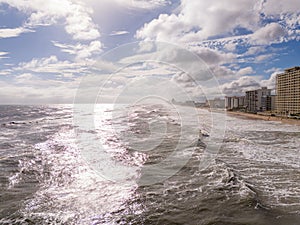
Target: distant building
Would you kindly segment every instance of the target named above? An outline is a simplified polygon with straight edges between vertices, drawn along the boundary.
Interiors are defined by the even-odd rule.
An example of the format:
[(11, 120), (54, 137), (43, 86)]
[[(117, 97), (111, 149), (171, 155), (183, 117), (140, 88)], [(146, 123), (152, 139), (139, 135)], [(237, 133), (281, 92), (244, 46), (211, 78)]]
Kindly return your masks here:
[(226, 96), (225, 99), (225, 107), (227, 110), (240, 109), (244, 108), (245, 104), (245, 96), (241, 96), (239, 97), (235, 96), (229, 97), (231, 96)]
[(206, 102), (207, 106), (209, 106), (211, 108), (223, 108), (224, 110), (225, 106), (225, 101), (224, 99), (216, 98), (212, 100), (207, 100)]
[(232, 109), (233, 108), (231, 102), (232, 97), (226, 96), (225, 99), (225, 107), (228, 111), (228, 109)]
[(245, 107), (246, 103), (245, 105), (245, 96), (242, 96), (238, 97), (238, 106), (240, 109)]
[(276, 95), (271, 95), (271, 111), (275, 111), (277, 109), (276, 104)]
[(225, 99), (225, 107), (228, 111), (228, 109), (232, 109), (231, 102), (231, 98), (233, 97), (230, 97), (226, 96)]
[(245, 101), (246, 99), (246, 109), (248, 112), (252, 112), (254, 113), (259, 112), (270, 111), (271, 109), (271, 89), (267, 89), (267, 87), (261, 87), (263, 88), (251, 91), (247, 91)]
[(292, 68), (286, 69), (284, 73), (280, 74), (277, 75), (276, 80), (276, 90), (277, 94), (276, 103), (276, 108), (278, 112), (282, 113), (291, 114), (300, 113), (300, 67), (296, 67)]
[(206, 105), (206, 103), (204, 102), (197, 102), (190, 100), (183, 102), (176, 101), (174, 98), (171, 100), (172, 104), (177, 105), (185, 106), (196, 107), (200, 108), (201, 107), (205, 107)]
[(238, 97), (234, 97), (232, 98), (233, 100), (232, 104), (233, 102), (233, 108), (238, 108), (239, 102), (238, 101)]
[(183, 103), (183, 105), (188, 106), (195, 106), (195, 101), (188, 100), (190, 101), (185, 101), (187, 102)]
[(195, 107), (199, 108), (206, 107), (206, 103), (204, 102), (195, 102)]

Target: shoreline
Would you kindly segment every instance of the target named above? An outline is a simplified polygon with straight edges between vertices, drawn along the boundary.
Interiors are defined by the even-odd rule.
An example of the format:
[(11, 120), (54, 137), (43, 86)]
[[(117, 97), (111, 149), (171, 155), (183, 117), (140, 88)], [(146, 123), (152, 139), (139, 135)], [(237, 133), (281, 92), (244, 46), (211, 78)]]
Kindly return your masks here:
[(262, 120), (269, 121), (276, 121), (280, 122), (284, 124), (295, 125), (300, 126), (300, 120), (298, 120), (286, 118), (271, 116), (269, 116), (254, 114), (242, 112), (232, 111), (226, 111), (226, 114), (229, 116), (238, 117), (244, 119)]

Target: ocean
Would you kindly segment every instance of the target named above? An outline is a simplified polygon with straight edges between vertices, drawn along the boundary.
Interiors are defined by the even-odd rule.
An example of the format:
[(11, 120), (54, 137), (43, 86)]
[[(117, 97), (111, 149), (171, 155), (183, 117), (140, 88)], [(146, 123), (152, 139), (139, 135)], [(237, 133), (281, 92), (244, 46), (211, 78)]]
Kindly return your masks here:
[(187, 112), (183, 118), (176, 110), (170, 110), (161, 105), (119, 105), (95, 105), (92, 112), (68, 105), (14, 106), (0, 106), (0, 224), (150, 224), (249, 225), (274, 225), (300, 225), (300, 127), (276, 122), (231, 117), (227, 116), (225, 121), (218, 123), (225, 132), (224, 136), (219, 138), (220, 144), (217, 152), (213, 152), (212, 157), (207, 161), (207, 146), (216, 139), (209, 140), (216, 130), (212, 125), (212, 118), (218, 118), (218, 112), (210, 112), (204, 109), (196, 109), (192, 112), (186, 107), (182, 107), (180, 113)]

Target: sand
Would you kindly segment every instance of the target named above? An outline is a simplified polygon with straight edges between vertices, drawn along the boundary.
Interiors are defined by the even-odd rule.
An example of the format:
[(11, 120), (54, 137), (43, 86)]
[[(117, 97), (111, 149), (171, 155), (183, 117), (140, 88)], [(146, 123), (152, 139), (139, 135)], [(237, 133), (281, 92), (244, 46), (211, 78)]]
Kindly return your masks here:
[(273, 121), (280, 121), (280, 122), (285, 124), (296, 125), (300, 126), (300, 120), (284, 118), (271, 116), (267, 116), (261, 115), (247, 113), (241, 112), (226, 111), (228, 112), (226, 112), (228, 116), (233, 116), (246, 119), (260, 120)]

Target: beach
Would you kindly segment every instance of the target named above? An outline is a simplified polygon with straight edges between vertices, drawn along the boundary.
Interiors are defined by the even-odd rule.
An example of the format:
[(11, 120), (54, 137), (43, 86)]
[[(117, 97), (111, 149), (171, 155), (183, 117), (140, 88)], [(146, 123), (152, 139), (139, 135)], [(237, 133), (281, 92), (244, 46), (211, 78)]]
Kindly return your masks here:
[(269, 116), (254, 114), (242, 112), (232, 111), (226, 111), (227, 115), (232, 116), (248, 119), (260, 120), (271, 121), (278, 121), (285, 124), (295, 125), (300, 126), (300, 120), (286, 118), (271, 116)]

